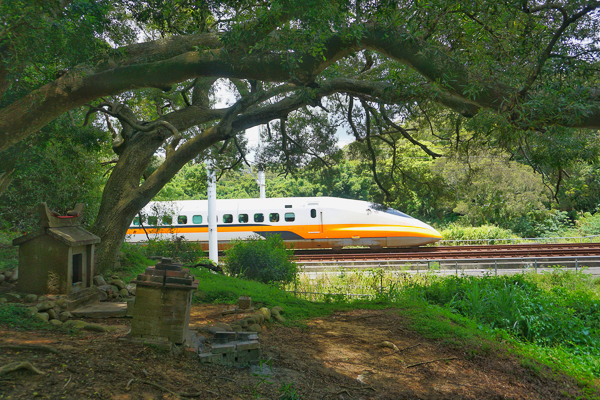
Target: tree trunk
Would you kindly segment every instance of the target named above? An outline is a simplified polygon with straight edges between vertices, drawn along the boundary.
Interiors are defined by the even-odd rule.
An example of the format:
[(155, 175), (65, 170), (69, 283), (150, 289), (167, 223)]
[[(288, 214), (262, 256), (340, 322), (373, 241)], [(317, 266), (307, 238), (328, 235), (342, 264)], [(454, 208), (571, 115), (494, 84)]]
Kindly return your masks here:
[(154, 191), (140, 190), (140, 182), (151, 161), (152, 157), (163, 141), (159, 133), (150, 134), (136, 133), (137, 138), (127, 144), (109, 178), (103, 192), (100, 209), (91, 231), (100, 237), (101, 243), (97, 246), (96, 261), (96, 270), (99, 272), (114, 268), (118, 259), (118, 254), (125, 238), (127, 230), (132, 220), (139, 212), (155, 195)]

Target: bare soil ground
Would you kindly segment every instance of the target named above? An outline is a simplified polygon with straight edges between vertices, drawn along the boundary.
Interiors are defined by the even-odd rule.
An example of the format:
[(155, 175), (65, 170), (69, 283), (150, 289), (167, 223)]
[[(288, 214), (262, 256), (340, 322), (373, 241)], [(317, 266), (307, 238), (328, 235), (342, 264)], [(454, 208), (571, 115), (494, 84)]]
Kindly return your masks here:
[[(536, 374), (520, 365), (519, 360), (503, 354), (450, 348), (439, 342), (424, 339), (406, 328), (406, 321), (394, 310), (356, 310), (306, 322), (309, 328), (301, 329), (271, 324), (260, 336), (264, 362), (254, 367), (240, 368), (206, 365), (182, 356), (171, 356), (157, 349), (118, 340), (126, 335), (130, 319), (99, 320), (94, 322), (122, 325), (122, 329), (109, 333), (84, 332), (72, 334), (57, 331), (42, 331), (26, 332), (10, 330), (0, 324), (0, 345), (43, 345), (59, 350), (60, 354), (0, 347), (0, 366), (17, 361), (28, 361), (45, 373), (39, 376), (23, 369), (0, 376), (0, 399), (174, 399), (178, 398), (217, 399), (278, 399), (285, 393), (291, 400), (291, 390), (281, 392), (282, 385), (292, 384), (300, 398), (313, 399), (537, 399), (586, 398), (571, 380), (544, 372)], [(212, 305), (192, 306), (191, 327), (234, 318), (220, 316), (224, 306)], [(384, 341), (394, 343), (400, 351), (376, 345)]]

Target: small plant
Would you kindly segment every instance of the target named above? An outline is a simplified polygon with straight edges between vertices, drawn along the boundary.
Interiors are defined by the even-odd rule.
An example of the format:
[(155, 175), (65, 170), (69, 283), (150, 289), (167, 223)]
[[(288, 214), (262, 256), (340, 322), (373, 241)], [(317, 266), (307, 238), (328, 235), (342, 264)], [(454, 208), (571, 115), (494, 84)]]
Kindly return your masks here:
[(226, 250), (225, 257), (225, 271), (232, 275), (265, 283), (288, 283), (293, 282), (296, 278), (298, 271), (297, 267), (292, 258), (283, 241), (279, 235), (274, 235), (264, 239), (256, 236), (243, 240), (238, 239), (232, 241), (230, 247)]
[(280, 388), (279, 387), (279, 391), (281, 394), (279, 400), (299, 400), (302, 398), (301, 397), (294, 388), (292, 383), (287, 384), (283, 381)]

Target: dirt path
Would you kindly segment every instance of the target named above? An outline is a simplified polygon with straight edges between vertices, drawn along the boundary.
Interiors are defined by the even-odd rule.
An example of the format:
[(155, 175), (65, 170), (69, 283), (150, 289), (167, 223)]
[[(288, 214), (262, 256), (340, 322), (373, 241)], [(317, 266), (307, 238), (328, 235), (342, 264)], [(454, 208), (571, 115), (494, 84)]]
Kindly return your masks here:
[[(123, 324), (122, 328), (113, 333), (103, 334), (86, 332), (74, 335), (57, 332), (22, 332), (0, 328), (0, 344), (41, 344), (59, 350), (60, 354), (23, 350), (0, 348), (0, 366), (14, 361), (29, 361), (46, 374), (38, 376), (24, 370), (0, 376), (0, 399), (175, 399), (177, 392), (183, 398), (216, 399), (279, 399), (290, 383), (303, 399), (556, 399), (580, 395), (571, 383), (565, 380), (561, 383), (537, 377), (530, 371), (521, 367), (518, 361), (505, 356), (476, 354), (446, 347), (437, 342), (425, 340), (406, 329), (404, 320), (392, 310), (360, 310), (335, 314), (326, 318), (309, 321), (307, 330), (273, 325), (260, 336), (265, 362), (256, 367), (240, 369), (202, 365), (186, 358), (168, 356), (155, 349), (120, 341), (127, 331), (129, 320), (110, 320), (111, 324)], [(220, 316), (223, 305), (193, 306), (190, 325), (195, 326), (228, 319)], [(394, 343), (400, 351), (376, 345), (384, 341)], [(446, 360), (409, 367), (414, 364), (439, 359)]]

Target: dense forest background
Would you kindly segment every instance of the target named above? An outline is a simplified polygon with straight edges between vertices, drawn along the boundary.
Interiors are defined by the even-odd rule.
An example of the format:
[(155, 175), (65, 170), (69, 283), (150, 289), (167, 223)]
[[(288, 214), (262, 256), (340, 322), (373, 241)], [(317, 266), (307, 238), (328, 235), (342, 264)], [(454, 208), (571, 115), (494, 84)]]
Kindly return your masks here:
[[(457, 149), (455, 144), (443, 139), (443, 128), (418, 136), (420, 141), (444, 156), (433, 158), (405, 139), (399, 138), (394, 155), (385, 147), (377, 148), (376, 173), (381, 183), (393, 191), (388, 205), (432, 224), (441, 230), (450, 226), (474, 227), (491, 225), (511, 231), (503, 234), (518, 237), (581, 236), (600, 234), (600, 214), (595, 217), (600, 199), (600, 145), (595, 135), (564, 138), (577, 141), (578, 151), (572, 155), (565, 151), (564, 144), (555, 138), (533, 148), (534, 164), (518, 155), (477, 142), (477, 134), (462, 130), (464, 141)], [(91, 225), (100, 205), (102, 191), (113, 164), (108, 138), (111, 133), (99, 124), (94, 127), (75, 127), (66, 116), (45, 127), (40, 134), (26, 140), (7, 153), (14, 158), (13, 180), (0, 199), (1, 229), (17, 233), (34, 229), (37, 225), (36, 204), (45, 200), (54, 209), (64, 211), (78, 201), (86, 204), (86, 224)], [(383, 199), (383, 193), (374, 180), (372, 162), (363, 143), (353, 142), (336, 152), (327, 164), (316, 158), (291, 172), (285, 170), (275, 161), (269, 160), (265, 147), (256, 149), (256, 161), (252, 168), (243, 162), (223, 167), (220, 171), (217, 189), (219, 198), (251, 198), (260, 196), (254, 176), (259, 166), (267, 170), (266, 197), (297, 197), (330, 196), (378, 202)], [(206, 199), (206, 168), (203, 160), (192, 160), (152, 199), (158, 201)], [(161, 165), (162, 157), (157, 154), (147, 173)], [(551, 163), (561, 162), (558, 174)], [(266, 129), (261, 135), (268, 144)]]

